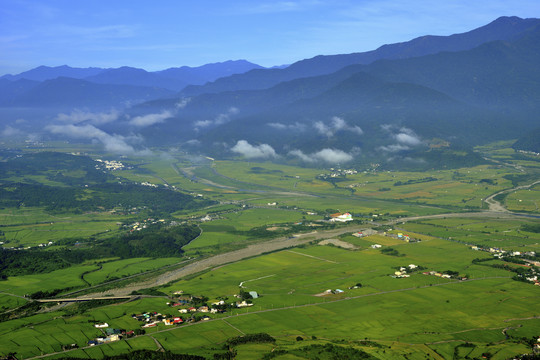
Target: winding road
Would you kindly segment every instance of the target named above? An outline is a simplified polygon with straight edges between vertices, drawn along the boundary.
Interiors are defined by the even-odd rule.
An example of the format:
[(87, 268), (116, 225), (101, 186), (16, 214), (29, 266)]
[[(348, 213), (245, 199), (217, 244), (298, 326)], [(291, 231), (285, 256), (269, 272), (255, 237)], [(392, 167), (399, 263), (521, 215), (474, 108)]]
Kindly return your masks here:
[(491, 195), (484, 199), (484, 202), (489, 205), (489, 210), (493, 212), (505, 212), (509, 213), (510, 211), (504, 207), (501, 203), (494, 199), (496, 196), (513, 192), (520, 190), (527, 189), (536, 185), (540, 184), (540, 180), (527, 185), (518, 186), (510, 189), (503, 190)]

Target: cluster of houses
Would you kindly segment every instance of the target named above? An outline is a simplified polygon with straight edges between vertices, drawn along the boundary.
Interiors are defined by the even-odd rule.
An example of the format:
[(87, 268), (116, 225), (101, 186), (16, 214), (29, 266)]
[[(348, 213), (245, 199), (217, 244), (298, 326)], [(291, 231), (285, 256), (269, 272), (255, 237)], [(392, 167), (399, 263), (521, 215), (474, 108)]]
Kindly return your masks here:
[(150, 225), (152, 225), (160, 223), (165, 223), (165, 220), (163, 219), (156, 220), (152, 218), (148, 218), (139, 222), (139, 221), (132, 223), (133, 224), (124, 225), (124, 227), (129, 228), (131, 232), (136, 231), (142, 231), (140, 230), (145, 229)]
[[(533, 251), (524, 252), (516, 251), (507, 251), (500, 248), (494, 247), (485, 248), (474, 245), (470, 249), (477, 251), (482, 251), (491, 253), (494, 257), (498, 258), (502, 258), (506, 256), (518, 257), (522, 257), (526, 256), (531, 257), (535, 257), (536, 253)], [(530, 261), (536, 266), (540, 266), (540, 262), (536, 262), (536, 265), (534, 261)]]
[(528, 282), (532, 283), (537, 286), (540, 286), (540, 274), (535, 267), (540, 267), (540, 261), (530, 260), (530, 258), (536, 258), (536, 252), (532, 251), (523, 252), (517, 251), (507, 251), (499, 248), (493, 247), (485, 248), (474, 245), (470, 248), (476, 251), (482, 251), (491, 253), (495, 258), (499, 259), (503, 259), (509, 257), (518, 258), (527, 264), (522, 266), (530, 267), (528, 273), (517, 275)]
[(396, 234), (393, 234), (385, 232), (379, 232), (368, 228), (351, 234), (353, 235), (353, 236), (361, 238), (367, 236), (378, 234), (379, 234), (401, 240), (407, 242), (418, 242), (421, 240), (411, 237), (410, 235), (404, 234), (400, 232)]
[(406, 267), (400, 267), (399, 270), (395, 271), (393, 275), (391, 275), (392, 277), (397, 278), (406, 278), (410, 277), (410, 274), (407, 272), (412, 272), (418, 269), (418, 266), (414, 264), (410, 264)]
[(332, 214), (331, 213), (329, 222), (345, 222), (352, 221), (353, 219), (352, 215), (350, 213), (346, 212), (344, 213), (338, 213)]
[[(197, 320), (195, 318), (191, 318), (185, 319), (179, 316), (169, 316), (156, 312), (147, 312), (140, 314), (133, 314), (132, 318), (138, 321), (144, 323), (141, 328), (145, 328), (156, 327), (160, 322), (167, 326), (178, 325), (182, 324), (185, 322), (192, 322)], [(209, 320), (211, 317), (206, 316), (200, 319), (203, 320)]]
[(540, 153), (532, 151), (518, 150), (516, 150), (516, 152), (524, 154), (531, 155), (540, 156)]
[(526, 276), (523, 278), (529, 282), (535, 283), (533, 284), (536, 286), (540, 286), (540, 280), (538, 274), (533, 274), (530, 276)]
[(461, 277), (457, 275), (451, 274), (449, 274), (445, 272), (430, 271), (428, 272), (423, 272), (424, 275), (429, 275), (444, 278), (449, 279), (456, 278), (460, 280), (467, 280), (467, 278), (465, 277)]
[(113, 161), (98, 159), (94, 160), (99, 163), (101, 164), (95, 164), (95, 168), (99, 170), (100, 169), (104, 168), (107, 170), (120, 170), (125, 168), (124, 164), (118, 161), (112, 160)]
[[(51, 241), (47, 242), (49, 243), (43, 243), (39, 244), (36, 246), (28, 246), (24, 247), (20, 246), (14, 247), (4, 247), (5, 250), (28, 250), (34, 248), (40, 247), (41, 248), (53, 245), (54, 243)], [(0, 246), (5, 244), (5, 242), (1, 241), (0, 242)]]
[(157, 188), (158, 186), (159, 185), (147, 182), (141, 182), (140, 185), (144, 186)]
[(378, 233), (377, 231), (368, 228), (351, 234), (354, 236), (360, 238), (367, 236), (374, 235)]
[(340, 294), (345, 292), (344, 291), (340, 289), (334, 289), (336, 290), (328, 289), (323, 292), (324, 295), (336, 294)]
[(397, 235), (392, 234), (386, 235), (392, 237), (396, 237), (397, 239), (402, 240), (406, 242), (418, 242), (421, 240), (414, 238), (413, 238), (406, 234), (401, 233), (397, 233)]
[(38, 244), (38, 247), (45, 247), (53, 245), (53, 242), (51, 241), (47, 242), (49, 243), (44, 243)]
[(344, 176), (349, 175), (353, 175), (358, 173), (357, 170), (351, 169), (338, 169), (330, 168), (331, 173), (327, 174), (319, 174), (318, 177), (322, 179), (331, 178), (335, 178)]
[(121, 329), (108, 328), (110, 326), (106, 323), (101, 323), (93, 325), (97, 328), (103, 329), (105, 337), (98, 337), (87, 342), (87, 346), (94, 346), (100, 344), (114, 342), (121, 340), (123, 336), (133, 336), (135, 331), (128, 331)]

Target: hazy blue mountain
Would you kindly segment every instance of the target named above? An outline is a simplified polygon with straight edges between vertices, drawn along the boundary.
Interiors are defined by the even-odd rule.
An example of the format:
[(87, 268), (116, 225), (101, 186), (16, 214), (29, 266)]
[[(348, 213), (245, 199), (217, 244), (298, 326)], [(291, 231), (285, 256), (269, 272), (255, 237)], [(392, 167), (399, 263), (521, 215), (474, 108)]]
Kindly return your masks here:
[(206, 93), (214, 93), (227, 91), (268, 88), (281, 82), (303, 77), (308, 77), (332, 73), (346, 66), (354, 64), (369, 64), (380, 59), (396, 59), (407, 58), (437, 53), (443, 51), (459, 51), (471, 49), (483, 43), (496, 40), (513, 40), (540, 23), (540, 19), (523, 19), (516, 17), (501, 17), (487, 25), (465, 33), (448, 36), (424, 36), (407, 42), (388, 45), (384, 45), (375, 50), (366, 52), (341, 55), (322, 55), (309, 59), (299, 61), (283, 69), (252, 70), (244, 74), (230, 76), (202, 86), (189, 86), (182, 91), (181, 96), (191, 96)]
[(25, 79), (20, 79), (12, 81), (4, 78), (0, 78), (0, 106), (5, 106), (10, 104), (18, 97), (35, 87), (39, 85), (38, 81), (29, 80)]
[(517, 140), (511, 147), (517, 150), (530, 151), (540, 153), (540, 128), (536, 128), (535, 130), (529, 131), (524, 135)]
[(500, 108), (515, 108), (520, 111), (525, 108), (538, 108), (540, 104), (540, 69), (537, 65), (540, 61), (540, 24), (524, 34), (522, 37), (511, 42), (507, 41), (496, 41), (483, 44), (469, 51), (457, 52), (446, 52), (422, 57), (399, 60), (382, 60), (365, 67), (358, 68), (389, 81), (410, 82), (429, 87), (471, 104)]
[(263, 67), (244, 60), (237, 60), (218, 63), (208, 64), (198, 67), (188, 67), (170, 68), (162, 71), (150, 72), (141, 69), (124, 66), (120, 68), (106, 70), (96, 75), (85, 78), (85, 80), (105, 84), (117, 84), (160, 87), (166, 89), (178, 91), (190, 84), (201, 84), (234, 74), (243, 73), (252, 69), (263, 69)]
[[(103, 84), (129, 85), (151, 87), (158, 87), (174, 91), (178, 91), (190, 84), (204, 84), (219, 78), (241, 73), (254, 69), (263, 69), (263, 67), (243, 60), (230, 61), (208, 64), (197, 67), (185, 67), (171, 68), (161, 71), (149, 72), (145, 70), (126, 66), (118, 68), (106, 69), (94, 67), (88, 68), (74, 68), (66, 65), (54, 67), (40, 66), (31, 70), (15, 75), (3, 75), (0, 79), (13, 81), (23, 79), (38, 81), (52, 80), (62, 76), (77, 79), (82, 79), (96, 83)], [(7, 98), (2, 97), (1, 103), (6, 103)]]
[(102, 84), (98, 84), (83, 80), (64, 77), (60, 77), (55, 79), (45, 81), (39, 84), (15, 99), (11, 104), (15, 106), (42, 107), (80, 107), (95, 108), (126, 105), (150, 100), (171, 95), (173, 93), (165, 89), (126, 85)]
[[(409, 84), (412, 96), (421, 87), (455, 100), (458, 108), (466, 105), (481, 109), (504, 109), (507, 115), (511, 114), (523, 125), (529, 126), (535, 120), (529, 116), (540, 105), (540, 69), (536, 64), (540, 63), (540, 55), (537, 51), (539, 42), (536, 36), (539, 31), (532, 30), (513, 42), (499, 41), (488, 43), (467, 51), (447, 52), (415, 58), (395, 60), (381, 60), (368, 65), (352, 65), (331, 74), (297, 79), (278, 84), (268, 89), (234, 91), (194, 96), (186, 107), (179, 112), (182, 124), (210, 119), (225, 113), (231, 106), (239, 110), (236, 118), (253, 117), (249, 123), (255, 126), (264, 119), (297, 119), (310, 114), (312, 122), (332, 113), (337, 114), (353, 111), (361, 103), (358, 96), (372, 96), (382, 84)], [(136, 111), (155, 112), (163, 108), (174, 108), (178, 100), (158, 100), (140, 106)], [(383, 103), (376, 104), (385, 109), (398, 109), (403, 100), (391, 98), (390, 93)], [(415, 102), (417, 111), (431, 108), (431, 104), (425, 100)], [(236, 128), (235, 122), (221, 125)], [(387, 115), (399, 118), (400, 113)], [(489, 129), (492, 134), (497, 129)], [(167, 124), (173, 127), (177, 124)]]
[(77, 79), (81, 79), (89, 76), (93, 76), (105, 70), (105, 69), (95, 67), (85, 68), (75, 68), (65, 65), (55, 67), (41, 66), (21, 73), (16, 75), (5, 75), (1, 77), (9, 80), (28, 79), (26, 80), (42, 81), (54, 79), (58, 77), (68, 77)]
[(155, 73), (164, 77), (179, 80), (187, 84), (198, 85), (204, 84), (222, 77), (226, 77), (235, 74), (240, 74), (255, 69), (265, 69), (261, 66), (244, 60), (229, 60), (229, 61), (207, 64), (197, 67), (190, 67), (186, 66), (171, 68), (164, 70), (155, 72)]
[(125, 66), (123, 67), (106, 70), (96, 75), (84, 78), (85, 80), (96, 83), (103, 84), (129, 85), (136, 86), (155, 87), (177, 91), (189, 84), (180, 79), (168, 78), (152, 72), (147, 72), (146, 70)]
[[(516, 138), (537, 127), (540, 106), (540, 19), (500, 18), (490, 24), (470, 32), (444, 37), (423, 37), (405, 43), (384, 46), (370, 53), (318, 57), (296, 63), (284, 69), (253, 69), (244, 74), (232, 75), (201, 86), (189, 86), (178, 94), (164, 89), (166, 81), (180, 85), (184, 80), (194, 82), (200, 76), (217, 76), (225, 71), (240, 71), (256, 65), (242, 61), (211, 64), (198, 68), (175, 68), (153, 73), (127, 67), (107, 70), (88, 78), (94, 81), (59, 78), (41, 83), (21, 83), (9, 106), (113, 107), (135, 104), (115, 121), (100, 125), (103, 131), (126, 135), (136, 133), (149, 145), (165, 145), (192, 144), (192, 150), (219, 156), (235, 155), (230, 150), (241, 139), (253, 144), (269, 144), (284, 160), (313, 162), (313, 155), (323, 149), (339, 150), (365, 161), (391, 162), (419, 166), (431, 166), (440, 162), (475, 164), (483, 161), (471, 151), (471, 146), (495, 140)], [(0, 94), (9, 92), (15, 82), (0, 78)], [(134, 125), (133, 119), (140, 115), (148, 115), (141, 125)], [(125, 83), (155, 85), (149, 86), (118, 85)], [(433, 140), (445, 146), (429, 147)]]
[[(494, 140), (516, 138), (527, 129), (537, 128), (540, 99), (540, 30), (540, 25), (523, 32), (521, 36), (510, 41), (496, 41), (483, 44), (473, 49), (455, 52), (445, 52), (413, 58), (377, 61), (367, 65), (351, 65), (331, 74), (297, 79), (280, 83), (268, 89), (232, 91), (195, 96), (169, 120), (146, 130), (144, 135), (147, 140), (162, 144), (197, 139), (198, 148), (205, 153), (222, 157), (238, 140), (245, 140), (252, 144), (269, 144), (282, 156), (293, 150), (314, 153), (325, 148), (341, 150), (345, 152), (359, 151), (365, 159), (413, 159), (417, 165), (449, 159), (453, 163), (464, 162), (474, 164), (482, 161), (467, 147)], [(136, 110), (154, 112), (159, 109), (171, 108), (182, 100), (178, 99), (166, 102), (159, 100), (139, 106)], [(433, 138), (442, 139), (452, 145), (436, 150), (427, 146)]]

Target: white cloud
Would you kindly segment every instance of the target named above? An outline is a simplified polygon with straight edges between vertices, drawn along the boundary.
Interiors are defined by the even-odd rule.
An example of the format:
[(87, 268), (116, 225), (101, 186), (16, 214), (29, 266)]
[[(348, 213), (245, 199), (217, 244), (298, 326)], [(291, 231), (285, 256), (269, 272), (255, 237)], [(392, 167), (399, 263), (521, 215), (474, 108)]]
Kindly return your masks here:
[(230, 148), (234, 152), (240, 154), (249, 159), (254, 158), (274, 158), (278, 156), (275, 151), (269, 144), (253, 145), (249, 144), (246, 140), (239, 140), (234, 147)]
[(194, 123), (194, 128), (197, 130), (201, 128), (203, 128), (211, 126), (213, 123), (214, 125), (214, 121), (210, 120), (199, 120)]
[(178, 109), (182, 109), (186, 107), (187, 105), (191, 100), (191, 98), (182, 98), (182, 99), (178, 101), (175, 105), (176, 108)]
[(308, 155), (307, 155), (300, 150), (293, 150), (289, 152), (289, 155), (297, 157), (301, 160), (305, 162), (315, 162), (315, 159)]
[(292, 150), (288, 154), (299, 158), (303, 161), (313, 163), (322, 161), (328, 163), (332, 164), (343, 163), (353, 160), (353, 156), (339, 149), (334, 149), (326, 148), (311, 154), (306, 154), (300, 150)]
[(23, 134), (22, 131), (16, 128), (6, 125), (4, 129), (0, 134), (5, 137), (11, 137), (21, 135)]
[(397, 152), (410, 149), (412, 147), (417, 146), (422, 144), (421, 138), (411, 129), (405, 127), (397, 128), (397, 126), (389, 124), (385, 124), (381, 125), (382, 130), (390, 133), (390, 136), (398, 143), (385, 146), (382, 146), (377, 149), (386, 152)]
[(87, 121), (91, 123), (96, 125), (108, 123), (117, 120), (121, 114), (116, 110), (112, 110), (109, 112), (94, 113), (77, 109), (68, 114), (62, 113), (58, 114), (56, 119), (63, 122), (75, 124)]
[(307, 127), (306, 125), (298, 122), (296, 122), (293, 124), (285, 124), (277, 122), (273, 123), (267, 123), (266, 125), (278, 130), (284, 130), (301, 131), (305, 131)]
[(81, 125), (68, 124), (66, 125), (50, 125), (45, 128), (53, 134), (59, 134), (74, 138), (96, 140), (102, 143), (107, 151), (109, 151), (121, 154), (134, 154), (143, 155), (148, 154), (149, 150), (137, 151), (126, 141), (140, 141), (140, 137), (133, 137), (129, 138), (115, 134), (111, 135), (89, 124)]
[(199, 131), (203, 128), (221, 125), (226, 123), (230, 121), (231, 116), (239, 113), (239, 109), (235, 107), (230, 107), (226, 112), (218, 115), (212, 120), (201, 120), (194, 122), (193, 126), (195, 131)]
[(145, 127), (164, 122), (165, 120), (173, 116), (172, 112), (166, 110), (160, 113), (154, 114), (149, 114), (135, 117), (129, 121), (130, 124), (139, 127)]
[(198, 140), (196, 139), (193, 139), (186, 141), (186, 145), (193, 146), (198, 146), (202, 143)]
[(341, 117), (334, 116), (331, 120), (329, 124), (326, 124), (321, 121), (314, 122), (314, 128), (320, 133), (318, 134), (324, 135), (330, 138), (338, 131), (347, 131), (355, 133), (359, 135), (363, 135), (363, 130), (357, 126), (349, 126), (344, 119), (340, 118)]
[(390, 145), (384, 146), (380, 146), (378, 149), (385, 152), (397, 152), (410, 149), (408, 146), (399, 144), (392, 144)]
[(422, 143), (421, 139), (415, 134), (413, 130), (404, 127), (400, 129), (400, 133), (394, 135), (395, 138), (399, 143), (407, 145), (414, 146), (418, 145)]
[(400, 133), (395, 135), (396, 140), (400, 143), (409, 145), (413, 146), (417, 145), (421, 143), (421, 140), (417, 137), (416, 136), (404, 133)]

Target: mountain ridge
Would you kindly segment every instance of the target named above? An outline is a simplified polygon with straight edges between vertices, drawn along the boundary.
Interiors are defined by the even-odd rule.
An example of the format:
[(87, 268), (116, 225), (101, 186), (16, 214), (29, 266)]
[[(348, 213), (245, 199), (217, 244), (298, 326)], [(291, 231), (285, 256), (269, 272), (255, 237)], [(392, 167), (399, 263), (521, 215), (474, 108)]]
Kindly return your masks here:
[[(179, 94), (183, 96), (192, 96), (204, 93), (215, 93), (224, 91), (261, 89), (270, 87), (280, 82), (292, 80), (297, 78), (328, 74), (350, 65), (359, 64), (368, 64), (381, 59), (406, 58), (426, 55), (444, 51), (454, 51), (471, 49), (483, 43), (495, 40), (509, 40), (514, 39), (536, 25), (540, 24), (540, 19), (523, 19), (516, 17), (500, 17), (491, 23), (464, 33), (445, 36), (424, 36), (401, 43), (383, 45), (375, 50), (358, 53), (331, 55), (319, 55), (312, 58), (298, 61), (283, 69), (252, 70), (243, 74), (219, 79), (212, 83), (201, 86), (188, 86)], [(431, 46), (426, 49), (426, 42), (432, 42)]]

